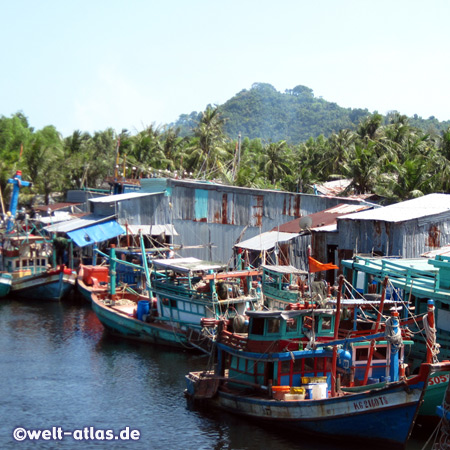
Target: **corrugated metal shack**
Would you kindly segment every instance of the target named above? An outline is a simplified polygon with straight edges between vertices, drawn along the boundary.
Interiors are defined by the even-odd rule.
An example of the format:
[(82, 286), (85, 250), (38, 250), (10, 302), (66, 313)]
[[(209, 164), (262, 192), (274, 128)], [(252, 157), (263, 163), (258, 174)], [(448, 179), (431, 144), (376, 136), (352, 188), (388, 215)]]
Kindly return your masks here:
[(118, 222), (123, 225), (129, 224), (134, 225), (173, 224), (179, 235), (174, 237), (174, 244), (180, 244), (184, 246), (202, 246), (202, 248), (181, 251), (182, 256), (192, 256), (227, 263), (231, 260), (235, 242), (253, 237), (262, 232), (267, 231), (294, 218), (320, 211), (342, 203), (361, 204), (361, 199), (350, 199), (267, 190), (252, 189), (221, 185), (207, 182), (166, 178), (141, 179), (141, 192), (112, 196), (92, 201), (95, 214), (117, 214)]
[(355, 253), (372, 254), (383, 256), (400, 256), (404, 258), (417, 258), (422, 254), (436, 249), (450, 243), (450, 195), (444, 194), (430, 194), (425, 196), (384, 207), (338, 217), (339, 259), (350, 259)]
[[(284, 256), (280, 259), (303, 270), (308, 270), (307, 248), (311, 245), (311, 256), (321, 262), (339, 264), (338, 257), (338, 250), (339, 238), (337, 228), (337, 221), (339, 217), (346, 216), (351, 213), (370, 209), (377, 205), (358, 204), (352, 205), (341, 203), (341, 204), (313, 214), (292, 220), (273, 229), (273, 231), (292, 233), (299, 233), (298, 237), (280, 245), (280, 249), (279, 253)], [(330, 271), (325, 274), (328, 281), (333, 282), (335, 274)]]

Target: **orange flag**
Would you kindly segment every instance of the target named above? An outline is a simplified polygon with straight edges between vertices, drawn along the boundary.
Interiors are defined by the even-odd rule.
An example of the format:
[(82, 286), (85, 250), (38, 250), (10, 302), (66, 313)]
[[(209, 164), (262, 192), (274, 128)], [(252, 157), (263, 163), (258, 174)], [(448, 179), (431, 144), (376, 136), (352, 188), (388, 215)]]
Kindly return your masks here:
[(318, 261), (312, 258), (313, 257), (308, 257), (309, 263), (309, 272), (312, 273), (322, 271), (337, 269), (339, 269), (339, 267), (331, 263), (325, 264)]

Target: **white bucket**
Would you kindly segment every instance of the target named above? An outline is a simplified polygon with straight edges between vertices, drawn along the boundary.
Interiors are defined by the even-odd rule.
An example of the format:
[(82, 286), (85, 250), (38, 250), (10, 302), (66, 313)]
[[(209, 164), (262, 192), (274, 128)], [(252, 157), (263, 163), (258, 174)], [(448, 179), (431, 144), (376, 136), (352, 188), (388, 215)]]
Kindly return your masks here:
[(311, 400), (317, 400), (327, 398), (328, 388), (327, 383), (310, 383), (303, 385), (306, 391), (306, 398), (310, 399)]
[(313, 395), (313, 399), (315, 400), (327, 398), (328, 387), (327, 383), (311, 383), (310, 386), (312, 387)]

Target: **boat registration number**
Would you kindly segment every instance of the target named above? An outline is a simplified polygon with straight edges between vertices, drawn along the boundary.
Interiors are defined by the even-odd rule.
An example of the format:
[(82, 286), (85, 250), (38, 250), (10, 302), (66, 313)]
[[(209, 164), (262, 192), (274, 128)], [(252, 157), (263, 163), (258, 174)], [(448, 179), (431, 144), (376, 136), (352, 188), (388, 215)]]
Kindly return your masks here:
[(384, 406), (389, 404), (388, 400), (385, 396), (381, 396), (375, 398), (353, 402), (355, 412), (356, 411), (358, 411), (368, 409), (376, 408), (380, 406)]
[(428, 386), (436, 385), (438, 384), (445, 383), (449, 382), (450, 376), (450, 374), (447, 373), (447, 374), (438, 375), (433, 377), (429, 379), (428, 384)]

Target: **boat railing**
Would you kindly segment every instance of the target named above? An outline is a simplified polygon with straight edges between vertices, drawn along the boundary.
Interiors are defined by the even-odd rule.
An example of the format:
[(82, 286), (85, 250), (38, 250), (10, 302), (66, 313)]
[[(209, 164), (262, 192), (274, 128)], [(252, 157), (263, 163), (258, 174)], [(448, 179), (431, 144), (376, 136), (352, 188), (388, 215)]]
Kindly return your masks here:
[(199, 292), (199, 291), (194, 289), (190, 289), (188, 285), (178, 284), (173, 283), (168, 278), (163, 280), (153, 280), (152, 286), (154, 290), (158, 291), (158, 289), (171, 292), (169, 293), (177, 294), (200, 300), (211, 302), (212, 300), (212, 294), (210, 293)]

